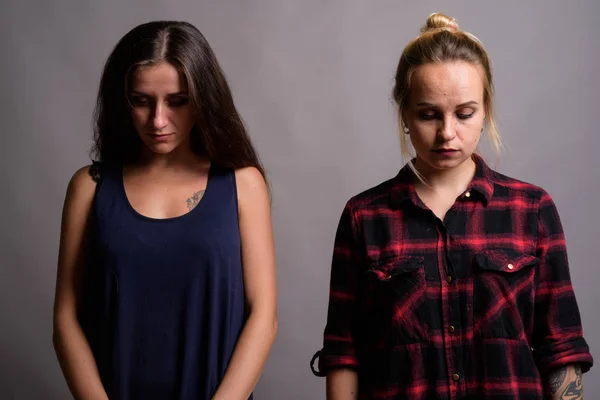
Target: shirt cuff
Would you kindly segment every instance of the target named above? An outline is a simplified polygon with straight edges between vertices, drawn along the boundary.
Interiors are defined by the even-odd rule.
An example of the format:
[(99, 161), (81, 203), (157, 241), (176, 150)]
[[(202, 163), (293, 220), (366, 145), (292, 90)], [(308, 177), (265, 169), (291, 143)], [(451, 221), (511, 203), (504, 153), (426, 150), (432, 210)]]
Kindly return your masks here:
[(593, 365), (593, 359), (588, 346), (584, 338), (580, 337), (561, 342), (554, 342), (540, 346), (533, 351), (536, 355), (536, 362), (541, 373), (546, 374), (555, 369), (569, 365), (577, 364), (581, 366), (583, 373), (588, 372)]
[[(311, 361), (311, 370), (315, 376), (324, 377), (332, 370), (341, 368), (358, 369), (358, 361), (354, 354), (333, 354), (327, 351), (327, 349), (323, 348), (314, 354)], [(318, 371), (314, 367), (314, 365), (317, 358)]]

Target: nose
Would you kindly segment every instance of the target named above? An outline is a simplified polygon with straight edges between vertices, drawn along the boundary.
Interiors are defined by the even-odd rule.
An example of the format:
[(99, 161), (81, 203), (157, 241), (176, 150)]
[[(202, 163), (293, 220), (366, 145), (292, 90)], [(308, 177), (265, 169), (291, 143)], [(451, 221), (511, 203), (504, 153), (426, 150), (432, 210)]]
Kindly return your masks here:
[(153, 128), (159, 131), (164, 128), (165, 128), (168, 123), (168, 109), (165, 105), (158, 103), (154, 109), (154, 114), (152, 120)]
[(438, 135), (445, 141), (450, 141), (456, 136), (456, 132), (453, 119), (451, 116), (445, 116), (441, 123), (441, 125), (438, 129)]

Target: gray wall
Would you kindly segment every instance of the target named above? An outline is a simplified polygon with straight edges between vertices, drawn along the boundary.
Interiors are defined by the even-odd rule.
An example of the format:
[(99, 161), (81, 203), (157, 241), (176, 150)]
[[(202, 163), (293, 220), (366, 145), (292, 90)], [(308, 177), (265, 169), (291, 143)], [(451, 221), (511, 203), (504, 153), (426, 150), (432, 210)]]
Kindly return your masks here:
[[(596, 174), (600, 167), (600, 90), (599, 1), (585, 1), (419, 2), (339, 0), (138, 1), (43, 1), (3, 0), (0, 16), (2, 55), (0, 65), (0, 191), (0, 399), (63, 399), (69, 396), (51, 346), (51, 317), (61, 208), (68, 179), (77, 168), (88, 162), (94, 97), (103, 63), (117, 40), (134, 25), (153, 19), (185, 19), (199, 26), (213, 46), (231, 82), (235, 97), (270, 174), (274, 190), (274, 212), (280, 295), (280, 332), (257, 392), (257, 399), (324, 399), (324, 380), (312, 377), (308, 365), (312, 353), (320, 347), (327, 306), (329, 267), (335, 227), (345, 201), (352, 195), (395, 174), (402, 164), (390, 92), (398, 56), (408, 40), (415, 36), (429, 12), (442, 11), (455, 16), (462, 27), (475, 33), (486, 45), (494, 64), (501, 132), (510, 149), (502, 158), (498, 170), (540, 185), (554, 197), (563, 218), (570, 254), (573, 280), (581, 308), (586, 336), (595, 356), (600, 357), (598, 230), (600, 219), (597, 202), (600, 191)], [(586, 399), (600, 398), (600, 366), (585, 377)]]

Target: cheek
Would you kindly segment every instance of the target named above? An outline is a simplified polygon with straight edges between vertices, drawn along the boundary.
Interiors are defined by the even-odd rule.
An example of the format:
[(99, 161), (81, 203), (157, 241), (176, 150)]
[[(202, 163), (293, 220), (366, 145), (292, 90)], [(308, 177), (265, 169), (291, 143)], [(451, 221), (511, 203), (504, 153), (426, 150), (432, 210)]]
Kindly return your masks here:
[(145, 126), (147, 123), (149, 116), (149, 111), (145, 109), (141, 108), (137, 108), (132, 110), (131, 115), (135, 126)]
[(175, 116), (176, 121), (175, 123), (182, 129), (189, 130), (194, 125), (195, 121), (195, 116), (192, 111), (193, 110), (181, 110), (181, 112), (178, 112)]
[(479, 141), (481, 137), (482, 132), (481, 131), (481, 127), (479, 126), (468, 126), (470, 127), (465, 127), (462, 131), (461, 140), (462, 138), (463, 143), (476, 145)]
[(428, 124), (416, 124), (412, 124), (412, 128), (410, 132), (410, 139), (415, 149), (421, 145), (430, 145), (435, 141), (436, 137), (436, 130), (435, 126), (428, 126)]

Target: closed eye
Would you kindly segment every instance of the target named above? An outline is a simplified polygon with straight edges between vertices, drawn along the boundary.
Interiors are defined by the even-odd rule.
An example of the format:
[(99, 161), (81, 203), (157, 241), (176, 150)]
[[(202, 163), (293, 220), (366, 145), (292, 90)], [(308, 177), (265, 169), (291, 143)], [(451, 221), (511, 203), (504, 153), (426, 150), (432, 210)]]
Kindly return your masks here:
[(129, 99), (130, 104), (135, 107), (138, 106), (147, 106), (148, 104), (148, 100), (143, 96), (130, 96)]
[(439, 113), (431, 111), (423, 111), (418, 114), (420, 119), (423, 120), (432, 120), (437, 118), (440, 117)]
[(174, 107), (175, 108), (180, 107), (185, 105), (189, 102), (189, 98), (185, 97), (177, 97), (169, 99), (168, 103), (170, 107)]
[(468, 114), (462, 113), (458, 113), (457, 116), (459, 119), (464, 120), (471, 118), (473, 116), (474, 112), (472, 112)]

